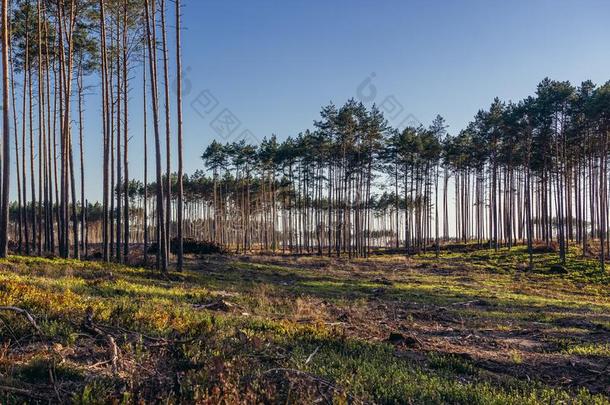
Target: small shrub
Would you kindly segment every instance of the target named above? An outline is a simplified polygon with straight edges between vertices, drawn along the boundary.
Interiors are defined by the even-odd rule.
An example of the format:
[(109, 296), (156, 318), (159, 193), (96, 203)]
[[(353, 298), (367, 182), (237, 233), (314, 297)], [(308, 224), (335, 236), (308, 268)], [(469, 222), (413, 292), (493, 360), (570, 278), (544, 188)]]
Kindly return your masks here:
[(449, 354), (445, 355), (432, 352), (428, 354), (429, 367), (435, 370), (443, 370), (450, 373), (455, 373), (467, 375), (477, 375), (477, 370), (471, 362), (462, 356)]
[(510, 354), (510, 358), (513, 364), (518, 365), (522, 364), (523, 362), (523, 358), (521, 354), (521, 353), (516, 350), (513, 350)]
[(558, 246), (556, 242), (551, 242), (547, 245), (548, 244), (542, 244), (534, 245), (532, 248), (532, 253), (536, 254), (551, 253), (556, 253), (559, 251)]
[(559, 275), (564, 274), (568, 274), (568, 270), (563, 266), (558, 264), (555, 264), (550, 266), (549, 271), (550, 274), (555, 274)]

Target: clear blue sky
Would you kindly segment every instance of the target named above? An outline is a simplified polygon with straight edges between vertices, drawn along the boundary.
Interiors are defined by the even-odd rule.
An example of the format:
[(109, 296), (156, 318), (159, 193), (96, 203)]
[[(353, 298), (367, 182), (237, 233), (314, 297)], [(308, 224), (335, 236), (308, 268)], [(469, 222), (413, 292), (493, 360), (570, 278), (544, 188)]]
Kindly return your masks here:
[[(479, 109), (488, 106), (493, 97), (517, 100), (532, 94), (538, 82), (546, 76), (578, 83), (587, 78), (599, 84), (610, 79), (610, 3), (606, 0), (575, 1), (557, 0), (482, 1), (316, 0), (301, 1), (259, 0), (184, 0), (183, 36), (185, 77), (184, 123), (185, 127), (185, 160), (187, 173), (203, 167), (199, 156), (212, 139), (235, 140), (247, 128), (256, 140), (274, 133), (281, 139), (311, 127), (322, 105), (332, 101), (339, 105), (351, 97), (365, 96), (365, 101), (383, 103), (397, 115), (389, 121), (397, 126), (405, 119), (415, 118), (426, 125), (439, 113), (446, 118), (451, 134), (459, 131)], [(91, 99), (88, 110), (88, 127), (86, 144), (89, 199), (99, 198), (101, 178), (101, 144), (99, 132), (99, 106)], [(131, 101), (132, 114), (130, 154), (131, 174), (141, 177), (141, 89), (134, 89)], [(227, 108), (241, 124), (230, 136), (223, 127), (216, 133), (210, 123)], [(372, 74), (375, 93), (363, 83)]]

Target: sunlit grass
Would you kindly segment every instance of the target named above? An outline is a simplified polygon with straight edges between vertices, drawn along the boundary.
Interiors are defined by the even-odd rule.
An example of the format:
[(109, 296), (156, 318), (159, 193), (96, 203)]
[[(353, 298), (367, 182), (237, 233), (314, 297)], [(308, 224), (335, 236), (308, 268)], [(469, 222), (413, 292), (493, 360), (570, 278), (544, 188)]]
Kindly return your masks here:
[(601, 357), (610, 358), (610, 343), (600, 343), (598, 344), (581, 344), (568, 347), (563, 352), (567, 354), (572, 354), (581, 356), (596, 357)]
[[(483, 250), (479, 252), (443, 254), (438, 262), (431, 253), (409, 261), (417, 266), (404, 269), (404, 256), (375, 257), (349, 264), (316, 258), (304, 258), (284, 264), (252, 263), (235, 259), (219, 268), (217, 264), (163, 277), (147, 269), (72, 260), (14, 257), (0, 261), (0, 303), (24, 308), (35, 315), (44, 335), (66, 348), (78, 345), (81, 324), (90, 310), (95, 322), (157, 337), (193, 339), (165, 354), (168, 364), (203, 364), (182, 374), (183, 400), (218, 399), (218, 386), (225, 401), (234, 402), (248, 398), (285, 398), (284, 391), (266, 392), (265, 371), (276, 367), (303, 370), (331, 382), (345, 391), (336, 395), (339, 402), (348, 395), (381, 403), (457, 403), (468, 404), (607, 403), (607, 398), (580, 390), (565, 390), (507, 377), (500, 385), (474, 363), (452, 354), (429, 352), (421, 362), (414, 362), (386, 342), (345, 335), (333, 326), (323, 304), (328, 301), (339, 308), (365, 308), (378, 300), (444, 308), (454, 317), (488, 325), (499, 332), (510, 332), (531, 321), (543, 323), (558, 333), (582, 334), (586, 331), (560, 322), (583, 313), (598, 315), (600, 327), (609, 322), (602, 317), (610, 308), (610, 297), (595, 275), (594, 264), (571, 256), (579, 275), (556, 276), (543, 273), (525, 273), (517, 267), (525, 257), (521, 247), (508, 251)], [(119, 402), (137, 396), (137, 388), (124, 391), (122, 383), (106, 375), (95, 375), (80, 361), (66, 359), (56, 373), (76, 388), (72, 401), (89, 403), (96, 397)], [(0, 372), (11, 373), (15, 385), (45, 371), (57, 359), (45, 351), (10, 363), (0, 360)], [(574, 344), (560, 348), (565, 355), (608, 357), (610, 347), (602, 345)], [(150, 362), (156, 357), (142, 346), (125, 344), (120, 349), (134, 361)], [(218, 299), (228, 299), (236, 309), (225, 313), (200, 309), (200, 305)], [(32, 335), (27, 323), (10, 313), (6, 318), (13, 326), (11, 333), (21, 336)], [(173, 403), (172, 387), (159, 387), (161, 398)], [(525, 360), (517, 350), (507, 359), (516, 366)], [(392, 265), (392, 272), (366, 265), (374, 263)], [(484, 310), (467, 304), (477, 299)], [(555, 259), (536, 259), (540, 265)]]

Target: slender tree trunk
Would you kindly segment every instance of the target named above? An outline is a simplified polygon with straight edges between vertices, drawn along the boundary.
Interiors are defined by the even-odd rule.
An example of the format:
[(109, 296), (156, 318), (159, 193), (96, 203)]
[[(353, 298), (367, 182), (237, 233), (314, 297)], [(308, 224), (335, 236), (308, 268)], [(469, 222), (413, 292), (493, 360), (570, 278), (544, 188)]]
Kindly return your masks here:
[(171, 251), (171, 222), (172, 218), (171, 214), (172, 210), (171, 203), (172, 186), (171, 171), (171, 132), (170, 109), (169, 82), (169, 61), (167, 47), (167, 41), (165, 16), (166, 14), (165, 0), (161, 0), (160, 7), (161, 7), (160, 16), (161, 20), (163, 64), (164, 85), (165, 107), (166, 153), (166, 192), (165, 197), (166, 223), (165, 227), (166, 233), (166, 251), (169, 257)]
[(184, 192), (183, 187), (183, 145), (182, 122), (182, 76), (181, 71), (182, 67), (181, 56), (181, 35), (180, 0), (175, 0), (176, 30), (176, 45), (177, 81), (177, 103), (178, 137), (178, 181), (177, 223), (178, 271), (182, 271), (184, 262), (183, 251), (183, 196)]
[(161, 160), (161, 150), (159, 120), (157, 75), (156, 68), (156, 50), (155, 52), (156, 36), (154, 32), (155, 14), (154, 6), (151, 13), (149, 0), (145, 0), (146, 27), (150, 74), (151, 88), (151, 95), (153, 106), (153, 119), (155, 138), (156, 170), (156, 179), (157, 195), (156, 202), (158, 230), (157, 231), (157, 268), (166, 273), (168, 268), (167, 257), (167, 245), (166, 241), (163, 190)]
[(147, 116), (146, 77), (146, 46), (143, 49), (142, 71), (143, 79), (143, 135), (144, 161), (144, 186), (143, 219), (144, 227), (143, 232), (144, 254), (144, 265), (148, 265), (149, 230), (148, 225), (148, 156), (147, 133)]
[(102, 107), (103, 111), (102, 115), (104, 140), (103, 163), (103, 204), (102, 243), (102, 252), (104, 261), (109, 261), (110, 257), (109, 253), (109, 214), (108, 210), (109, 194), (109, 156), (111, 152), (109, 121), (109, 104), (110, 102), (108, 94), (108, 72), (106, 44), (105, 13), (104, 0), (99, 0), (100, 12), (101, 49), (102, 81)]
[(85, 212), (86, 211), (85, 194), (85, 180), (84, 155), (83, 132), (84, 127), (83, 118), (83, 74), (82, 59), (79, 66), (78, 79), (78, 103), (79, 125), (79, 135), (80, 179), (81, 199), (80, 222), (81, 244), (81, 249), (84, 253), (87, 251), (86, 242), (84, 237), (86, 226), (87, 228)]
[(120, 264), (123, 260), (122, 253), (122, 203), (123, 184), (122, 161), (122, 125), (121, 121), (122, 115), (122, 97), (123, 91), (122, 86), (121, 61), (120, 44), (120, 10), (117, 6), (115, 42), (116, 86), (116, 122), (115, 126), (116, 130), (116, 184), (115, 188), (116, 198), (116, 236), (115, 253), (116, 259)]
[(0, 220), (0, 257), (6, 257), (8, 252), (9, 197), (10, 187), (10, 135), (9, 112), (10, 103), (9, 98), (9, 73), (8, 69), (9, 65), (8, 55), (9, 51), (8, 16), (8, 0), (2, 0), (2, 8), (1, 12), (2, 24), (2, 78), (3, 82), (2, 95), (3, 117), (3, 137), (2, 160), (2, 196)]
[(128, 133), (128, 58), (127, 50), (128, 46), (128, 22), (127, 18), (128, 8), (128, 0), (125, 0), (123, 14), (123, 42), (122, 46), (123, 50), (123, 111), (124, 115), (123, 120), (124, 152), (123, 160), (124, 168), (124, 208), (123, 212), (124, 216), (123, 220), (124, 232), (123, 242), (124, 240), (123, 253), (124, 260), (129, 261), (129, 255), (130, 232), (129, 187), (129, 175), (128, 152), (128, 144), (129, 140)]
[[(18, 207), (18, 253), (22, 255), (23, 249), (23, 227), (25, 212), (24, 201), (22, 200), (21, 181), (21, 172), (19, 154), (19, 142), (17, 118), (15, 89), (14, 78), (14, 64), (12, 47), (9, 40), (8, 47), (9, 45), (10, 69), (10, 83), (12, 100), (11, 101), (13, 120), (14, 141), (15, 147), (15, 162), (17, 185)], [(0, 205), (4, 204), (3, 199)], [(0, 218), (0, 227), (2, 226)]]

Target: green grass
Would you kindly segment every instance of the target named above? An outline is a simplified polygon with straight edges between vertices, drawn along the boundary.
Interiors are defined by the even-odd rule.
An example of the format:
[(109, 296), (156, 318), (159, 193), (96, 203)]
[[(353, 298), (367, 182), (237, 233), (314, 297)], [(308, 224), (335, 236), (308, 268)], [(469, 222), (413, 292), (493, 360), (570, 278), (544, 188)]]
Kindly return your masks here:
[[(217, 403), (286, 402), (309, 403), (320, 397), (320, 390), (339, 404), (353, 398), (379, 403), (532, 404), (544, 403), (607, 404), (609, 398), (578, 387), (564, 388), (507, 375), (500, 378), (481, 368), (477, 363), (451, 353), (431, 350), (415, 360), (409, 353), (374, 336), (347, 332), (329, 321), (329, 307), (363, 312), (380, 300), (391, 305), (406, 303), (419, 308), (442, 307), (450, 317), (465, 319), (475, 327), (492, 321), (499, 332), (515, 330), (534, 319), (553, 331), (563, 327), (562, 320), (585, 313), (600, 324), (607, 322), (610, 298), (602, 283), (607, 277), (596, 273), (595, 264), (570, 254), (567, 276), (553, 276), (543, 273), (522, 273), (517, 267), (525, 259), (522, 247), (497, 253), (490, 250), (458, 254), (442, 254), (441, 270), (390, 272), (372, 265), (402, 265), (403, 257), (383, 257), (353, 264), (317, 259), (277, 263), (254, 263), (237, 259), (196, 264), (183, 274), (171, 273), (166, 278), (148, 270), (117, 265), (68, 260), (14, 257), (0, 261), (0, 303), (20, 307), (33, 313), (45, 336), (34, 335), (30, 326), (17, 314), (1, 313), (0, 338), (6, 347), (0, 354), (0, 384), (30, 389), (76, 403), (135, 402), (140, 398), (151, 402), (204, 402)], [(121, 369), (115, 376), (107, 364), (95, 365), (109, 359), (106, 341), (92, 335), (81, 326), (89, 311), (95, 323), (113, 332), (121, 352)], [(563, 355), (609, 357), (610, 347), (585, 343), (561, 350)], [(223, 298), (235, 306), (231, 312), (209, 311), (198, 306)], [(554, 260), (550, 255), (540, 256), (536, 264), (542, 269)], [(520, 352), (511, 352), (510, 360), (515, 366), (525, 362)], [(461, 303), (473, 300), (484, 300), (485, 311)], [(423, 255), (417, 262), (427, 266), (436, 263), (432, 255)], [(310, 374), (302, 375), (272, 369), (300, 370)], [(6, 396), (16, 402), (23, 398), (15, 394)], [(181, 342), (160, 344), (162, 338)], [(372, 335), (380, 328), (371, 324)], [(410, 314), (407, 322), (416, 322)]]
[[(450, 253), (444, 252), (441, 257), (461, 262), (467, 262), (470, 267), (501, 273), (513, 274), (517, 269), (522, 271), (528, 268), (529, 260), (529, 254), (526, 246), (517, 246), (510, 248), (502, 248), (497, 251), (493, 249), (482, 249), (469, 252)], [(555, 278), (561, 278), (577, 282), (604, 284), (610, 283), (610, 273), (601, 273), (599, 261), (589, 257), (583, 257), (581, 248), (572, 245), (568, 250), (565, 264), (568, 274), (561, 276), (551, 275)], [(533, 254), (533, 261), (534, 273), (542, 275), (549, 275), (551, 266), (561, 264), (558, 254)], [(421, 256), (430, 259), (435, 257), (434, 253), (428, 253)]]
[(610, 343), (600, 343), (598, 344), (581, 344), (569, 347), (564, 350), (564, 353), (590, 357), (606, 358), (610, 359)]

